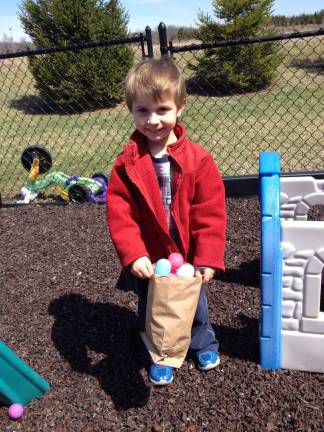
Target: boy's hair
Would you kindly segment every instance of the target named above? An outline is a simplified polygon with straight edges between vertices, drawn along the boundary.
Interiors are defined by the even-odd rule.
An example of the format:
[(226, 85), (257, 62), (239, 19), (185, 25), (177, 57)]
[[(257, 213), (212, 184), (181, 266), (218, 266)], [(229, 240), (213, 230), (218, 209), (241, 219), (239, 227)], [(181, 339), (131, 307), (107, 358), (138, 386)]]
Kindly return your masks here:
[(132, 110), (132, 105), (135, 98), (139, 96), (147, 96), (151, 97), (155, 100), (159, 100), (162, 96), (166, 94), (174, 97), (176, 106), (179, 108), (183, 105), (187, 96), (185, 82), (176, 65), (170, 57), (160, 57), (162, 58), (144, 60), (130, 69), (126, 78), (125, 97), (127, 105), (130, 111)]

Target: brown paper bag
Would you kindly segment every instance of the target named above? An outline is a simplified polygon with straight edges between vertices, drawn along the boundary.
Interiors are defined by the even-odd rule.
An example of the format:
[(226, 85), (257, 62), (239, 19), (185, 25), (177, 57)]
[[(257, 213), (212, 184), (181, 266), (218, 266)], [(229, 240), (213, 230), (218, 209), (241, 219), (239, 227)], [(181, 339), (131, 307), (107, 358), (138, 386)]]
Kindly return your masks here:
[(202, 281), (202, 277), (173, 277), (175, 276), (163, 277), (154, 275), (150, 280), (148, 290), (146, 313), (146, 331), (140, 334), (154, 362), (158, 364), (179, 368), (182, 364), (187, 353), (191, 339), (191, 330), (198, 302)]

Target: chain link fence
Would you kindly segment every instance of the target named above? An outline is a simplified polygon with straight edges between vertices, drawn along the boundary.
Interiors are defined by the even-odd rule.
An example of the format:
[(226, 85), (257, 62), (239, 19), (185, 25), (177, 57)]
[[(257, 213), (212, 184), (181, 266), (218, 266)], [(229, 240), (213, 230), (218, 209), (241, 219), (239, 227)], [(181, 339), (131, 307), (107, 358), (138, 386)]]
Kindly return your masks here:
[[(260, 151), (277, 150), (282, 157), (282, 172), (323, 170), (324, 150), (324, 30), (264, 38), (224, 42), (211, 46), (216, 49), (220, 46), (234, 47), (238, 44), (275, 43), (281, 53), (281, 61), (275, 72), (275, 78), (270, 87), (256, 92), (243, 92), (214, 88), (196, 81), (188, 64), (198, 61), (203, 52), (212, 47), (195, 43), (183, 46), (168, 44), (166, 32), (160, 41), (160, 46), (153, 47), (148, 27), (146, 33), (123, 40), (86, 44), (63, 48), (77, 53), (82, 49), (102, 50), (111, 49), (115, 45), (121, 43), (131, 47), (135, 62), (147, 56), (172, 55), (188, 82), (189, 97), (183, 120), (187, 127), (190, 138), (199, 142), (211, 151), (223, 175), (232, 176), (253, 174), (258, 172), (258, 156)], [(53, 161), (52, 169), (71, 175), (91, 176), (95, 172), (109, 173), (116, 156), (133, 131), (132, 118), (123, 102), (112, 107), (103, 106), (89, 109), (90, 94), (84, 94), (87, 110), (67, 110), (43, 98), (36, 89), (35, 82), (29, 68), (28, 56), (58, 56), (63, 47), (48, 50), (0, 55), (0, 104), (1, 108), (0, 135), (0, 192), (3, 198), (12, 198), (18, 194), (27, 176), (21, 162), (21, 155), (27, 146), (38, 145), (45, 147), (51, 154)]]
[(40, 146), (48, 150), (52, 158), (52, 170), (62, 172), (71, 176), (78, 175), (89, 177), (98, 172), (108, 173), (116, 156), (133, 130), (132, 118), (123, 102), (110, 107), (96, 102), (95, 106), (91, 106), (92, 95), (90, 90), (85, 92), (77, 106), (61, 105), (47, 96), (41, 95), (37, 89), (35, 80), (30, 70), (30, 57), (45, 57), (47, 61), (55, 63), (55, 57), (68, 53), (71, 57), (71, 62), (83, 50), (97, 50), (101, 56), (121, 45), (129, 46), (135, 63), (152, 54), (152, 47), (150, 43), (150, 31), (145, 35), (141, 34), (128, 38), (32, 51), (0, 55), (0, 110), (1, 114), (0, 125), (0, 192), (3, 199), (15, 197), (20, 191), (28, 175), (21, 162), (22, 154), (27, 147)]
[[(316, 31), (222, 42), (217, 44), (195, 44), (184, 46), (174, 46), (170, 43), (167, 48), (186, 77), (190, 93), (189, 102), (182, 121), (188, 126), (188, 135), (205, 146), (213, 153), (223, 175), (228, 176), (258, 173), (258, 152), (271, 150), (280, 152), (283, 172), (299, 172), (319, 171), (324, 170), (324, 29)], [(214, 87), (202, 79), (197, 80), (189, 65), (198, 62), (206, 50), (225, 48), (234, 50), (239, 45), (266, 44), (273, 44), (280, 62), (274, 73), (274, 79), (270, 86), (262, 90), (245, 92), (223, 86)]]

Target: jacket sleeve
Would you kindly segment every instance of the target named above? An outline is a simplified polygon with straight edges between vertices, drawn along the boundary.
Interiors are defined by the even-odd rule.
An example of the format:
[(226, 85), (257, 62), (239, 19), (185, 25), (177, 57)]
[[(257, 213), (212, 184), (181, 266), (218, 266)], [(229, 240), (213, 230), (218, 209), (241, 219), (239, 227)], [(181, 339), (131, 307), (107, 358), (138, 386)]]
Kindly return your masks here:
[(217, 167), (211, 155), (209, 153), (201, 162), (196, 174), (194, 199), (190, 211), (190, 233), (194, 241), (194, 260), (193, 264), (196, 266), (206, 266), (224, 270), (224, 258), (226, 225), (226, 215), (225, 192), (224, 185)]
[(124, 165), (117, 162), (112, 170), (108, 187), (107, 198), (107, 220), (108, 226), (112, 240), (120, 260), (122, 267), (125, 268), (132, 264), (137, 258), (148, 255), (147, 251), (141, 236), (139, 211), (138, 206), (132, 194), (132, 188), (129, 180), (126, 175)]

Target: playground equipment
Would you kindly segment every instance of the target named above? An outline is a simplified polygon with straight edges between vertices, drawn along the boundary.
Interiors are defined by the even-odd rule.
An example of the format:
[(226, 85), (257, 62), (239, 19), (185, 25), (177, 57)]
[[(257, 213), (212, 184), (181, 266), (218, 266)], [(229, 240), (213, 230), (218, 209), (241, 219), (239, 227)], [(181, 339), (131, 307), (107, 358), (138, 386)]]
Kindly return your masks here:
[(31, 146), (26, 148), (22, 154), (21, 159), (22, 165), (29, 173), (28, 177), (21, 191), (22, 199), (17, 200), (17, 203), (28, 203), (34, 200), (40, 193), (50, 186), (54, 185), (61, 197), (65, 200), (79, 203), (86, 202), (90, 202), (98, 204), (104, 204), (106, 200), (106, 193), (108, 182), (108, 176), (102, 173), (96, 173), (90, 178), (78, 176), (79, 175), (70, 176), (58, 171), (47, 173), (50, 169), (52, 165), (52, 158), (49, 152), (44, 148), (40, 146)]
[(280, 177), (280, 158), (277, 152), (260, 153), (259, 167), (260, 171), (260, 196), (262, 221), (261, 250), (261, 282), (262, 292), (260, 328), (260, 366), (268, 370), (280, 368), (319, 372), (324, 372), (324, 306), (320, 303), (323, 296), (324, 242), (324, 221), (307, 221), (307, 215), (310, 208), (316, 205), (324, 205), (324, 180), (316, 180), (312, 177)]
[(50, 386), (46, 380), (38, 374), (13, 352), (4, 342), (0, 341), (0, 402), (9, 406), (8, 415), (13, 419), (17, 419), (23, 415), (23, 407), (30, 403), (34, 399), (42, 396), (42, 395), (50, 390)]

